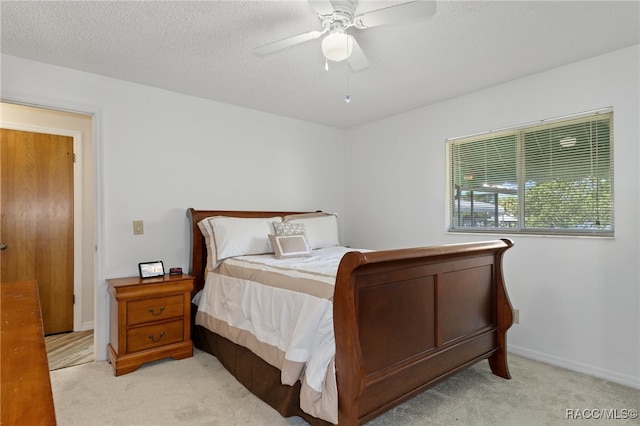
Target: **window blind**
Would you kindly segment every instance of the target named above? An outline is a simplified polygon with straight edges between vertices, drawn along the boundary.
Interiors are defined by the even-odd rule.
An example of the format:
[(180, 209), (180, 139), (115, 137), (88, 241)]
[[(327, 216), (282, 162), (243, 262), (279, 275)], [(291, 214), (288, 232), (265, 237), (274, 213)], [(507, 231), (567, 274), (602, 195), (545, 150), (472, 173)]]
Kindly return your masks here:
[(612, 129), (613, 111), (607, 109), (576, 116), (551, 120), (485, 134), (449, 140), (450, 182), (451, 231), (457, 230), (485, 232), (499, 228), (504, 231), (517, 232), (613, 235), (613, 141)]

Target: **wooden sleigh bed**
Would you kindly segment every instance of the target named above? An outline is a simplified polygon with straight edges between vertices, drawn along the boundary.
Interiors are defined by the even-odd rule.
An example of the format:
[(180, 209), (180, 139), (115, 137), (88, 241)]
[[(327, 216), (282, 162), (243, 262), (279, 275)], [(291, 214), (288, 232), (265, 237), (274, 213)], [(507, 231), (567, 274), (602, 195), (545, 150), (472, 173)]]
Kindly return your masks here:
[[(349, 252), (342, 257), (337, 272), (333, 302), (333, 316), (335, 339), (335, 370), (338, 392), (338, 425), (362, 424), (479, 361), (487, 359), (493, 373), (506, 379), (510, 379), (506, 348), (506, 333), (513, 322), (513, 312), (505, 287), (502, 270), (503, 253), (513, 245), (509, 239), (491, 241), (407, 249), (365, 252)], [(193, 339), (196, 347), (213, 354), (243, 385), (286, 417), (299, 416), (314, 425), (331, 424), (301, 411), (299, 404), (300, 382), (293, 386), (281, 385), (279, 370), (263, 361), (250, 351), (193, 323)], [(263, 218), (289, 215), (293, 212), (221, 211), (188, 209), (192, 238), (190, 273), (195, 277), (194, 295), (204, 287), (207, 256), (205, 240), (197, 222), (212, 216)]]

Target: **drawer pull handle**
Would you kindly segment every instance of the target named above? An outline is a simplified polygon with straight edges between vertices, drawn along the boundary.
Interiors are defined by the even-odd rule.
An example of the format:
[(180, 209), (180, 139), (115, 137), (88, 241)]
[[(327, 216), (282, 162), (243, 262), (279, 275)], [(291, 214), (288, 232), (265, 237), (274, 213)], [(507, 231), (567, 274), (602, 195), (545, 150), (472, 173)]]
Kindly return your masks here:
[(152, 307), (151, 306), (148, 310), (152, 315), (156, 316), (161, 315), (165, 308), (164, 306), (161, 306), (159, 310), (160, 311), (156, 313), (154, 308)]
[(151, 334), (147, 337), (153, 342), (159, 342), (165, 334), (164, 331), (160, 332), (159, 336), (156, 340), (153, 334)]

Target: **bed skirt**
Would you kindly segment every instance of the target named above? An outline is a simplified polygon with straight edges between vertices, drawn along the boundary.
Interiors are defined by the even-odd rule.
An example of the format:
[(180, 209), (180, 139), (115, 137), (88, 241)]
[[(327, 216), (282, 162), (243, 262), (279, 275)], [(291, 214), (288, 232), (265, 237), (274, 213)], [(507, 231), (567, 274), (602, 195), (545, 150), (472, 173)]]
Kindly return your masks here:
[(329, 426), (333, 424), (312, 416), (302, 411), (299, 398), (301, 386), (300, 380), (294, 386), (290, 386), (281, 384), (281, 375), (280, 370), (264, 361), (248, 349), (238, 345), (194, 323), (197, 306), (192, 305), (192, 340), (196, 347), (215, 356), (230, 373), (251, 392), (274, 409), (284, 417), (298, 416), (302, 418), (313, 426)]

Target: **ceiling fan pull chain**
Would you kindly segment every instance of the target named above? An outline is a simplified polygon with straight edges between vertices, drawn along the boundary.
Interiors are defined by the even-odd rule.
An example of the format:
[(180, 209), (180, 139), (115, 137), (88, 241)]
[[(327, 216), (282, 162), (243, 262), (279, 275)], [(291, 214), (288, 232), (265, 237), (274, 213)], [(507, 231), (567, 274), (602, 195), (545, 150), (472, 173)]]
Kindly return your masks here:
[(346, 96), (345, 94), (344, 100), (346, 103), (350, 103), (351, 99), (351, 98), (349, 94), (349, 69), (345, 67), (346, 73)]

